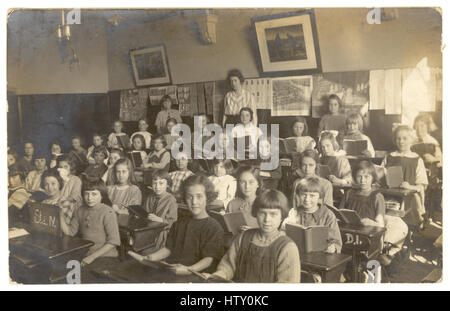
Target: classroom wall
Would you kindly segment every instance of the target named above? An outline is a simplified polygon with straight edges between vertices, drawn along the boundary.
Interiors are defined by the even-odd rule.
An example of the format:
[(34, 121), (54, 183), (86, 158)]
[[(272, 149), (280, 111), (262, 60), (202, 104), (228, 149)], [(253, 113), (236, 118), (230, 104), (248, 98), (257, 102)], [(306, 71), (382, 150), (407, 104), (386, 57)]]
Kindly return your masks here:
[[(255, 47), (251, 43), (254, 37), (250, 30), (251, 18), (295, 10), (266, 9), (262, 10), (244, 9), (246, 10), (214, 10), (219, 16), (217, 27), (217, 44), (205, 45), (201, 43), (192, 15), (186, 14), (132, 27), (122, 28), (109, 27), (107, 30), (109, 90), (127, 89), (135, 87), (129, 63), (129, 50), (159, 43), (165, 43), (167, 51), (173, 84), (220, 80), (225, 79), (227, 71), (232, 68), (240, 68), (246, 77), (259, 77)], [(426, 56), (429, 66), (442, 66), (442, 55), (440, 49), (441, 31), (441, 16), (433, 9), (399, 9), (399, 16), (396, 20), (383, 22), (379, 25), (369, 25), (366, 20), (368, 9), (336, 9), (324, 8), (315, 10), (316, 20), (323, 72), (357, 71), (375, 69), (414, 67)]]
[(8, 88), (18, 95), (29, 94), (59, 94), (82, 93), (106, 93), (108, 89), (107, 48), (104, 21), (100, 21), (87, 14), (81, 13), (81, 24), (72, 26), (71, 30), (72, 36), (72, 44), (80, 60), (79, 68), (75, 68), (71, 71), (67, 62), (62, 64), (58, 48), (56, 32), (57, 26), (61, 21), (61, 10), (27, 10), (13, 12), (8, 19), (8, 62)]

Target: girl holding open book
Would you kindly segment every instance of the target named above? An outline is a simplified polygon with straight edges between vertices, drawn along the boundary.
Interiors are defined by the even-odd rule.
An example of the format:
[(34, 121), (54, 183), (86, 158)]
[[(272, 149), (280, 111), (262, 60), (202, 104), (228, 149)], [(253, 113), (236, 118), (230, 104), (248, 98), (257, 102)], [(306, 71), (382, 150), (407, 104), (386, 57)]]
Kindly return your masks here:
[(405, 219), (408, 224), (413, 225), (423, 226), (425, 210), (424, 205), (424, 192), (428, 182), (424, 162), (419, 156), (418, 154), (411, 151), (411, 147), (414, 137), (414, 132), (408, 125), (398, 125), (394, 131), (394, 142), (397, 146), (397, 150), (387, 155), (382, 163), (383, 167), (401, 166), (403, 174), (403, 181), (400, 186), (401, 189), (412, 190), (415, 192), (405, 197), (405, 205), (407, 209), (411, 208), (411, 213), (407, 214)]
[(118, 138), (120, 136), (127, 136), (127, 134), (123, 132), (123, 126), (124, 128), (122, 121), (118, 120), (114, 122), (113, 127), (113, 131), (108, 137), (108, 139), (107, 144), (109, 148), (116, 148), (121, 149), (123, 150), (125, 146), (122, 146)]
[(370, 138), (362, 133), (363, 127), (363, 119), (359, 113), (351, 113), (346, 119), (346, 128), (345, 133), (342, 138), (342, 145), (345, 140), (358, 141), (363, 140), (367, 141), (367, 149), (362, 151), (361, 155), (367, 157), (375, 157), (375, 151)]
[(357, 189), (351, 189), (346, 192), (344, 197), (340, 204), (340, 209), (350, 209), (356, 211), (363, 225), (385, 227), (386, 231), (384, 237), (384, 241), (388, 242), (394, 246), (387, 253), (382, 255), (382, 263), (388, 265), (391, 261), (396, 253), (400, 251), (404, 242), (408, 232), (408, 228), (405, 222), (399, 217), (390, 216), (385, 214), (385, 201), (383, 195), (379, 193), (374, 185), (378, 179), (374, 166), (370, 161), (362, 160), (354, 168), (352, 173)]
[(305, 117), (296, 117), (293, 123), (292, 128), (293, 136), (286, 139), (295, 139), (296, 145), (296, 152), (300, 153), (306, 150), (313, 149), (316, 147), (316, 142), (312, 137), (308, 135), (309, 133), (308, 126)]
[(252, 214), (257, 220), (258, 228), (250, 229), (242, 233), (234, 239), (229, 249), (218, 265), (217, 270), (211, 275), (206, 275), (207, 277), (253, 283), (300, 283), (300, 261), (298, 248), (294, 242), (279, 230), (282, 221), (288, 211), (288, 201), (282, 192), (275, 190), (266, 190), (257, 197), (252, 207)]

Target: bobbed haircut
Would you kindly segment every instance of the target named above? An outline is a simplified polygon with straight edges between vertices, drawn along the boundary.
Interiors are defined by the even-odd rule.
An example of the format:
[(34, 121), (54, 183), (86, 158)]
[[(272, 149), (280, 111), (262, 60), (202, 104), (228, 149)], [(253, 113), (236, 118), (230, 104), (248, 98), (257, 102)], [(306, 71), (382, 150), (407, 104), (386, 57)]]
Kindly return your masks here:
[(351, 123), (356, 123), (358, 126), (358, 128), (361, 132), (363, 129), (363, 121), (362, 116), (358, 113), (351, 113), (346, 119), (345, 124), (346, 122), (346, 126), (347, 125)]
[(286, 218), (288, 214), (289, 210), (288, 204), (288, 200), (284, 194), (280, 191), (272, 189), (267, 189), (260, 193), (255, 200), (252, 206), (252, 210), (251, 212), (253, 217), (257, 217), (256, 216), (259, 210), (264, 209), (276, 209), (280, 210), (282, 215), (282, 219)]
[(417, 123), (420, 122), (424, 122), (427, 126), (427, 128), (428, 132), (432, 131), (436, 129), (436, 125), (431, 115), (427, 114), (421, 114), (415, 117), (413, 127), (416, 131), (417, 129)]
[(306, 177), (299, 182), (296, 187), (295, 192), (296, 195), (300, 195), (300, 193), (309, 192), (315, 192), (319, 193), (319, 198), (323, 198), (323, 194), (321, 190), (320, 181), (317, 177)]
[(59, 190), (62, 190), (64, 183), (64, 182), (59, 173), (56, 167), (54, 168), (48, 169), (45, 171), (44, 172), (41, 177), (41, 189), (45, 189), (45, 179), (48, 177), (53, 177), (58, 181), (59, 185)]
[(233, 69), (229, 71), (227, 75), (227, 81), (230, 82), (231, 77), (238, 77), (241, 83), (242, 84), (245, 80), (245, 79), (242, 73), (239, 69)]
[(304, 130), (302, 134), (302, 136), (307, 136), (309, 132), (309, 128), (307, 122), (305, 118), (300, 116), (297, 116), (292, 123), (292, 127), (291, 125), (292, 129), (296, 123), (303, 123), (304, 125)]
[(191, 187), (197, 185), (202, 185), (204, 188), (207, 201), (207, 205), (214, 201), (217, 197), (217, 193), (214, 188), (214, 186), (207, 176), (199, 175), (192, 175), (183, 181), (180, 187), (180, 194), (184, 201), (188, 201), (186, 199), (187, 190)]
[(82, 187), (83, 201), (84, 199), (84, 193), (87, 191), (93, 191), (98, 190), (100, 193), (102, 197), (101, 203), (105, 204), (112, 207), (112, 203), (109, 198), (106, 185), (101, 178), (95, 178), (89, 177), (91, 178), (84, 178), (82, 182)]
[(352, 176), (355, 181), (356, 181), (356, 176), (358, 172), (362, 171), (366, 171), (372, 176), (373, 180), (373, 182), (377, 182), (378, 180), (378, 176), (376, 173), (375, 167), (374, 166), (371, 162), (366, 160), (361, 160), (363, 161), (359, 161), (357, 164), (353, 166), (352, 171)]
[(167, 142), (164, 136), (160, 134), (158, 134), (154, 136), (152, 140), (153, 145), (156, 140), (160, 140), (163, 144), (164, 149), (167, 145)]
[(171, 189), (172, 185), (172, 180), (168, 172), (164, 171), (165, 170), (161, 170), (157, 169), (159, 170), (154, 171), (152, 175), (152, 181), (159, 179), (163, 179), (167, 181), (167, 189)]

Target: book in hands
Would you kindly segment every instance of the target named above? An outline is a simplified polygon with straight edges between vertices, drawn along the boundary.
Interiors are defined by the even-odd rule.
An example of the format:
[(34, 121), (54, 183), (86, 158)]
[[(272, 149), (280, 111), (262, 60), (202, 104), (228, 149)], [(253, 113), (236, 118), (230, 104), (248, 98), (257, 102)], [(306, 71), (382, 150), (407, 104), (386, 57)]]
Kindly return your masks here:
[(133, 152), (129, 152), (129, 156), (133, 164), (134, 169), (142, 167), (144, 160), (140, 151), (131, 151)]
[(343, 149), (346, 153), (347, 155), (352, 156), (361, 156), (363, 152), (363, 151), (367, 150), (367, 141), (365, 140), (352, 140), (344, 139), (343, 142)]
[(332, 175), (331, 171), (328, 165), (326, 165), (318, 164), (316, 170), (318, 175), (323, 178), (328, 179), (330, 175)]
[(127, 207), (129, 212), (129, 214), (131, 214), (139, 218), (147, 219), (147, 218), (149, 214), (142, 206), (138, 205), (131, 205)]
[(425, 154), (429, 154), (434, 155), (436, 151), (436, 145), (428, 143), (418, 143), (420, 144), (415, 144), (412, 146), (411, 147), (411, 151), (417, 153), (422, 159)]
[(140, 262), (140, 263), (153, 268), (158, 269), (166, 269), (170, 268), (174, 266), (174, 264), (170, 264), (164, 261), (151, 261), (146, 258), (146, 257), (141, 255), (137, 253), (132, 251), (128, 251), (128, 254), (133, 258)]
[(215, 211), (209, 211), (210, 216), (216, 220), (221, 225), (225, 232), (229, 232), (235, 235), (239, 233), (242, 226), (248, 226), (245, 216), (242, 212), (235, 212), (223, 214), (219, 212)]
[(391, 188), (399, 188), (400, 186), (404, 181), (403, 175), (403, 171), (401, 166), (392, 166), (387, 168), (386, 169), (386, 182), (388, 187)]
[(356, 211), (348, 209), (339, 209), (333, 206), (329, 205), (327, 205), (335, 215), (337, 219), (344, 223), (349, 224), (363, 224), (361, 223), (361, 219), (359, 216)]
[(300, 253), (320, 252), (324, 252), (328, 249), (329, 231), (329, 227), (323, 226), (305, 226), (298, 224), (290, 223), (286, 223), (286, 232), (287, 236), (291, 238), (296, 244), (298, 248)]
[(279, 143), (280, 153), (283, 154), (289, 154), (298, 152), (297, 149), (297, 139), (294, 137), (290, 138), (284, 138), (286, 139), (281, 138), (279, 139)]

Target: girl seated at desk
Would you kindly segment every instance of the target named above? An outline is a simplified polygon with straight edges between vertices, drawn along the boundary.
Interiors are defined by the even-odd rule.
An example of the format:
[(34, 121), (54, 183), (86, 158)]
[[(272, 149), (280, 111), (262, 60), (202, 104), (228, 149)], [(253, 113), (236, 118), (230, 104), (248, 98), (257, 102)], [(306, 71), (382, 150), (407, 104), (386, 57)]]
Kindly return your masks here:
[(52, 168), (57, 167), (57, 159), (58, 157), (63, 155), (62, 144), (56, 139), (55, 139), (50, 143), (49, 147), (50, 151), (49, 160), (49, 168)]
[(229, 213), (241, 211), (243, 212), (248, 226), (243, 226), (242, 230), (244, 230), (257, 227), (257, 221), (251, 212), (253, 204), (258, 194), (263, 190), (263, 186), (262, 181), (260, 175), (260, 170), (251, 166), (241, 166), (237, 172), (237, 186), (236, 197), (230, 201), (225, 212)]
[(292, 128), (293, 136), (286, 139), (296, 139), (296, 152), (301, 153), (306, 150), (311, 150), (316, 147), (316, 143), (314, 139), (310, 136), (308, 136), (309, 132), (307, 123), (305, 117), (296, 117), (293, 123)]
[[(93, 154), (94, 148), (98, 147), (105, 146), (103, 136), (97, 133), (94, 133), (92, 137), (94, 137), (92, 139), (93, 145), (90, 146), (87, 151), (87, 159), (89, 164), (95, 164), (95, 159), (93, 158)], [(109, 157), (109, 152), (108, 155), (107, 160)]]
[(405, 219), (408, 224), (413, 225), (417, 225), (422, 228), (423, 226), (425, 211), (424, 202), (425, 196), (424, 192), (428, 182), (424, 161), (420, 158), (418, 154), (411, 151), (411, 147), (414, 137), (413, 129), (406, 125), (398, 125), (394, 131), (394, 142), (397, 147), (397, 151), (392, 152), (383, 159), (382, 166), (387, 168), (393, 166), (401, 166), (403, 173), (403, 181), (399, 188), (416, 191), (405, 198), (405, 207), (411, 209), (411, 213), (407, 213)]
[[(314, 150), (305, 150), (301, 155), (299, 166), (293, 173), (294, 180), (292, 189), (295, 190), (300, 181), (305, 178), (310, 177), (314, 177), (318, 179), (321, 192), (321, 197), (324, 204), (333, 206), (333, 188), (331, 182), (321, 177), (316, 174), (317, 164), (319, 162), (319, 158), (318, 153)], [(295, 193), (292, 194), (295, 196)]]
[(293, 208), (289, 210), (289, 214), (284, 221), (282, 227), (284, 231), (286, 223), (290, 223), (299, 224), (307, 227), (310, 226), (325, 226), (329, 228), (328, 239), (328, 247), (326, 252), (331, 253), (340, 253), (342, 246), (341, 236), (336, 217), (330, 209), (320, 202), (322, 198), (322, 191), (320, 182), (317, 177), (307, 177), (296, 184), (296, 188), (294, 189), (293, 204)]
[(153, 139), (154, 151), (149, 154), (144, 164), (144, 168), (149, 169), (153, 171), (158, 170), (162, 170), (168, 173), (170, 165), (170, 152), (164, 148), (168, 145), (163, 135), (158, 135)]
[(112, 207), (115, 212), (119, 214), (128, 214), (128, 210), (127, 207), (131, 205), (141, 205), (142, 201), (142, 196), (141, 191), (136, 184), (136, 179), (134, 175), (133, 165), (129, 159), (119, 159), (114, 166), (114, 185), (107, 187), (108, 196), (112, 203)]
[(151, 145), (151, 133), (147, 131), (149, 126), (147, 120), (143, 118), (138, 120), (138, 127), (139, 131), (136, 132), (131, 135), (131, 140), (133, 140), (134, 136), (140, 134), (138, 135), (142, 135), (145, 141), (145, 144), (144, 149), (150, 149)]
[(351, 171), (351, 167), (349, 162), (347, 158), (339, 153), (340, 148), (338, 143), (334, 134), (329, 132), (324, 132), (321, 136), (320, 140), (321, 160), (321, 164), (328, 166), (331, 173), (328, 178), (334, 186), (346, 186), (351, 185), (352, 181)]
[(26, 190), (25, 185), (25, 172), (21, 170), (21, 169), (17, 163), (15, 163), (9, 168), (8, 175), (8, 216), (11, 223), (25, 217), (23, 210), (24, 207), (32, 195)]
[(351, 113), (346, 119), (346, 124), (345, 133), (342, 137), (342, 145), (345, 140), (363, 140), (367, 141), (367, 149), (362, 152), (361, 156), (373, 158), (375, 155), (375, 151), (370, 138), (362, 133), (363, 127), (363, 119), (359, 113)]
[(111, 149), (108, 161), (108, 168), (106, 172), (103, 176), (102, 179), (108, 187), (109, 186), (114, 185), (114, 176), (113, 178), (114, 172), (114, 166), (116, 162), (120, 159), (124, 159), (126, 158), (125, 154), (122, 150), (113, 148), (114, 149)]
[(178, 206), (175, 197), (167, 191), (171, 186), (171, 178), (166, 172), (160, 171), (156, 171), (152, 177), (152, 187), (153, 191), (146, 199), (142, 207), (149, 213), (148, 219), (152, 221), (163, 222), (168, 226), (162, 231), (158, 237), (155, 247), (146, 251), (147, 254), (163, 248), (166, 242), (168, 233), (172, 225), (177, 219), (177, 212)]
[(214, 271), (217, 263), (221, 258), (223, 254), (223, 247), (222, 243), (223, 235), (223, 230), (220, 224), (209, 216), (206, 211), (206, 206), (210, 203), (214, 201), (217, 195), (212, 184), (206, 176), (200, 176), (194, 175), (187, 178), (183, 183), (181, 187), (181, 192), (193, 217), (180, 217), (172, 226), (168, 235), (165, 247), (152, 254), (145, 256), (149, 261), (159, 261), (167, 259), (167, 262), (175, 264), (169, 269), (176, 275), (192, 275), (191, 271), (202, 272), (200, 271), (210, 272)]
[(71, 213), (66, 216), (71, 218), (73, 213), (82, 203), (82, 198), (81, 194), (82, 182), (79, 177), (74, 175), (74, 172), (76, 172), (76, 167), (75, 163), (70, 156), (66, 155), (58, 157), (57, 161), (58, 171), (60, 175), (63, 180), (63, 187), (61, 191), (61, 197), (65, 200), (73, 202), (74, 204), (72, 207)]
[(113, 127), (113, 131), (108, 137), (107, 146), (110, 148), (116, 148), (124, 150), (123, 149), (127, 146), (122, 146), (122, 145), (119, 141), (118, 137), (121, 136), (127, 136), (127, 134), (123, 132), (124, 125), (123, 125), (122, 121), (118, 120), (114, 122)]
[(215, 189), (218, 194), (217, 200), (223, 203), (224, 210), (226, 210), (230, 201), (234, 199), (236, 194), (237, 184), (236, 180), (231, 174), (234, 168), (231, 160), (227, 159), (214, 159), (214, 175), (208, 177), (213, 184)]
[(72, 147), (68, 154), (74, 158), (75, 164), (76, 162), (77, 172), (74, 174), (78, 175), (82, 173), (86, 168), (88, 164), (87, 156), (87, 152), (82, 146), (82, 140), (80, 136), (76, 135), (72, 137)]
[(204, 274), (211, 279), (218, 277), (222, 279), (253, 283), (300, 283), (300, 261), (298, 248), (293, 241), (279, 230), (280, 226), (288, 211), (288, 201), (282, 192), (270, 189), (261, 193), (256, 199), (252, 207), (252, 215), (257, 219), (258, 227), (245, 231), (237, 236), (233, 241), (229, 249), (218, 265), (217, 270), (211, 275)]
[(182, 121), (181, 116), (179, 111), (174, 109), (171, 109), (172, 105), (172, 99), (169, 95), (165, 95), (161, 98), (160, 102), (161, 110), (157, 115), (155, 123), (155, 125), (158, 134), (162, 135), (166, 133), (167, 120), (171, 119), (169, 118), (174, 118), (176, 121), (176, 123), (182, 123)]
[(385, 227), (386, 231), (384, 235), (384, 241), (391, 243), (394, 247), (390, 248), (387, 254), (382, 254), (381, 257), (382, 264), (389, 265), (395, 254), (401, 250), (408, 232), (408, 228), (405, 222), (399, 217), (390, 216), (385, 214), (385, 201), (383, 195), (375, 190), (378, 190), (374, 186), (378, 178), (374, 167), (372, 163), (364, 160), (359, 162), (354, 168), (352, 173), (357, 189), (350, 189), (346, 192), (344, 197), (340, 204), (340, 209), (350, 209), (356, 211), (360, 217), (363, 225), (368, 226), (374, 226)]
[(34, 158), (34, 170), (30, 171), (27, 176), (25, 182), (26, 187), (27, 191), (32, 192), (44, 191), (42, 187), (41, 189), (42, 174), (47, 170), (47, 161), (46, 157), (42, 154), (37, 153)]
[(61, 215), (61, 230), (67, 235), (74, 236), (79, 232), (82, 238), (94, 242), (94, 244), (89, 250), (81, 263), (82, 266), (88, 265), (96, 261), (100, 264), (100, 257), (113, 258), (118, 257), (118, 253), (117, 248), (120, 244), (120, 239), (117, 218), (116, 214), (113, 209), (109, 206), (111, 202), (109, 201), (105, 184), (100, 180), (85, 181), (83, 185), (83, 192), (84, 204), (76, 211), (70, 224), (66, 224)]

